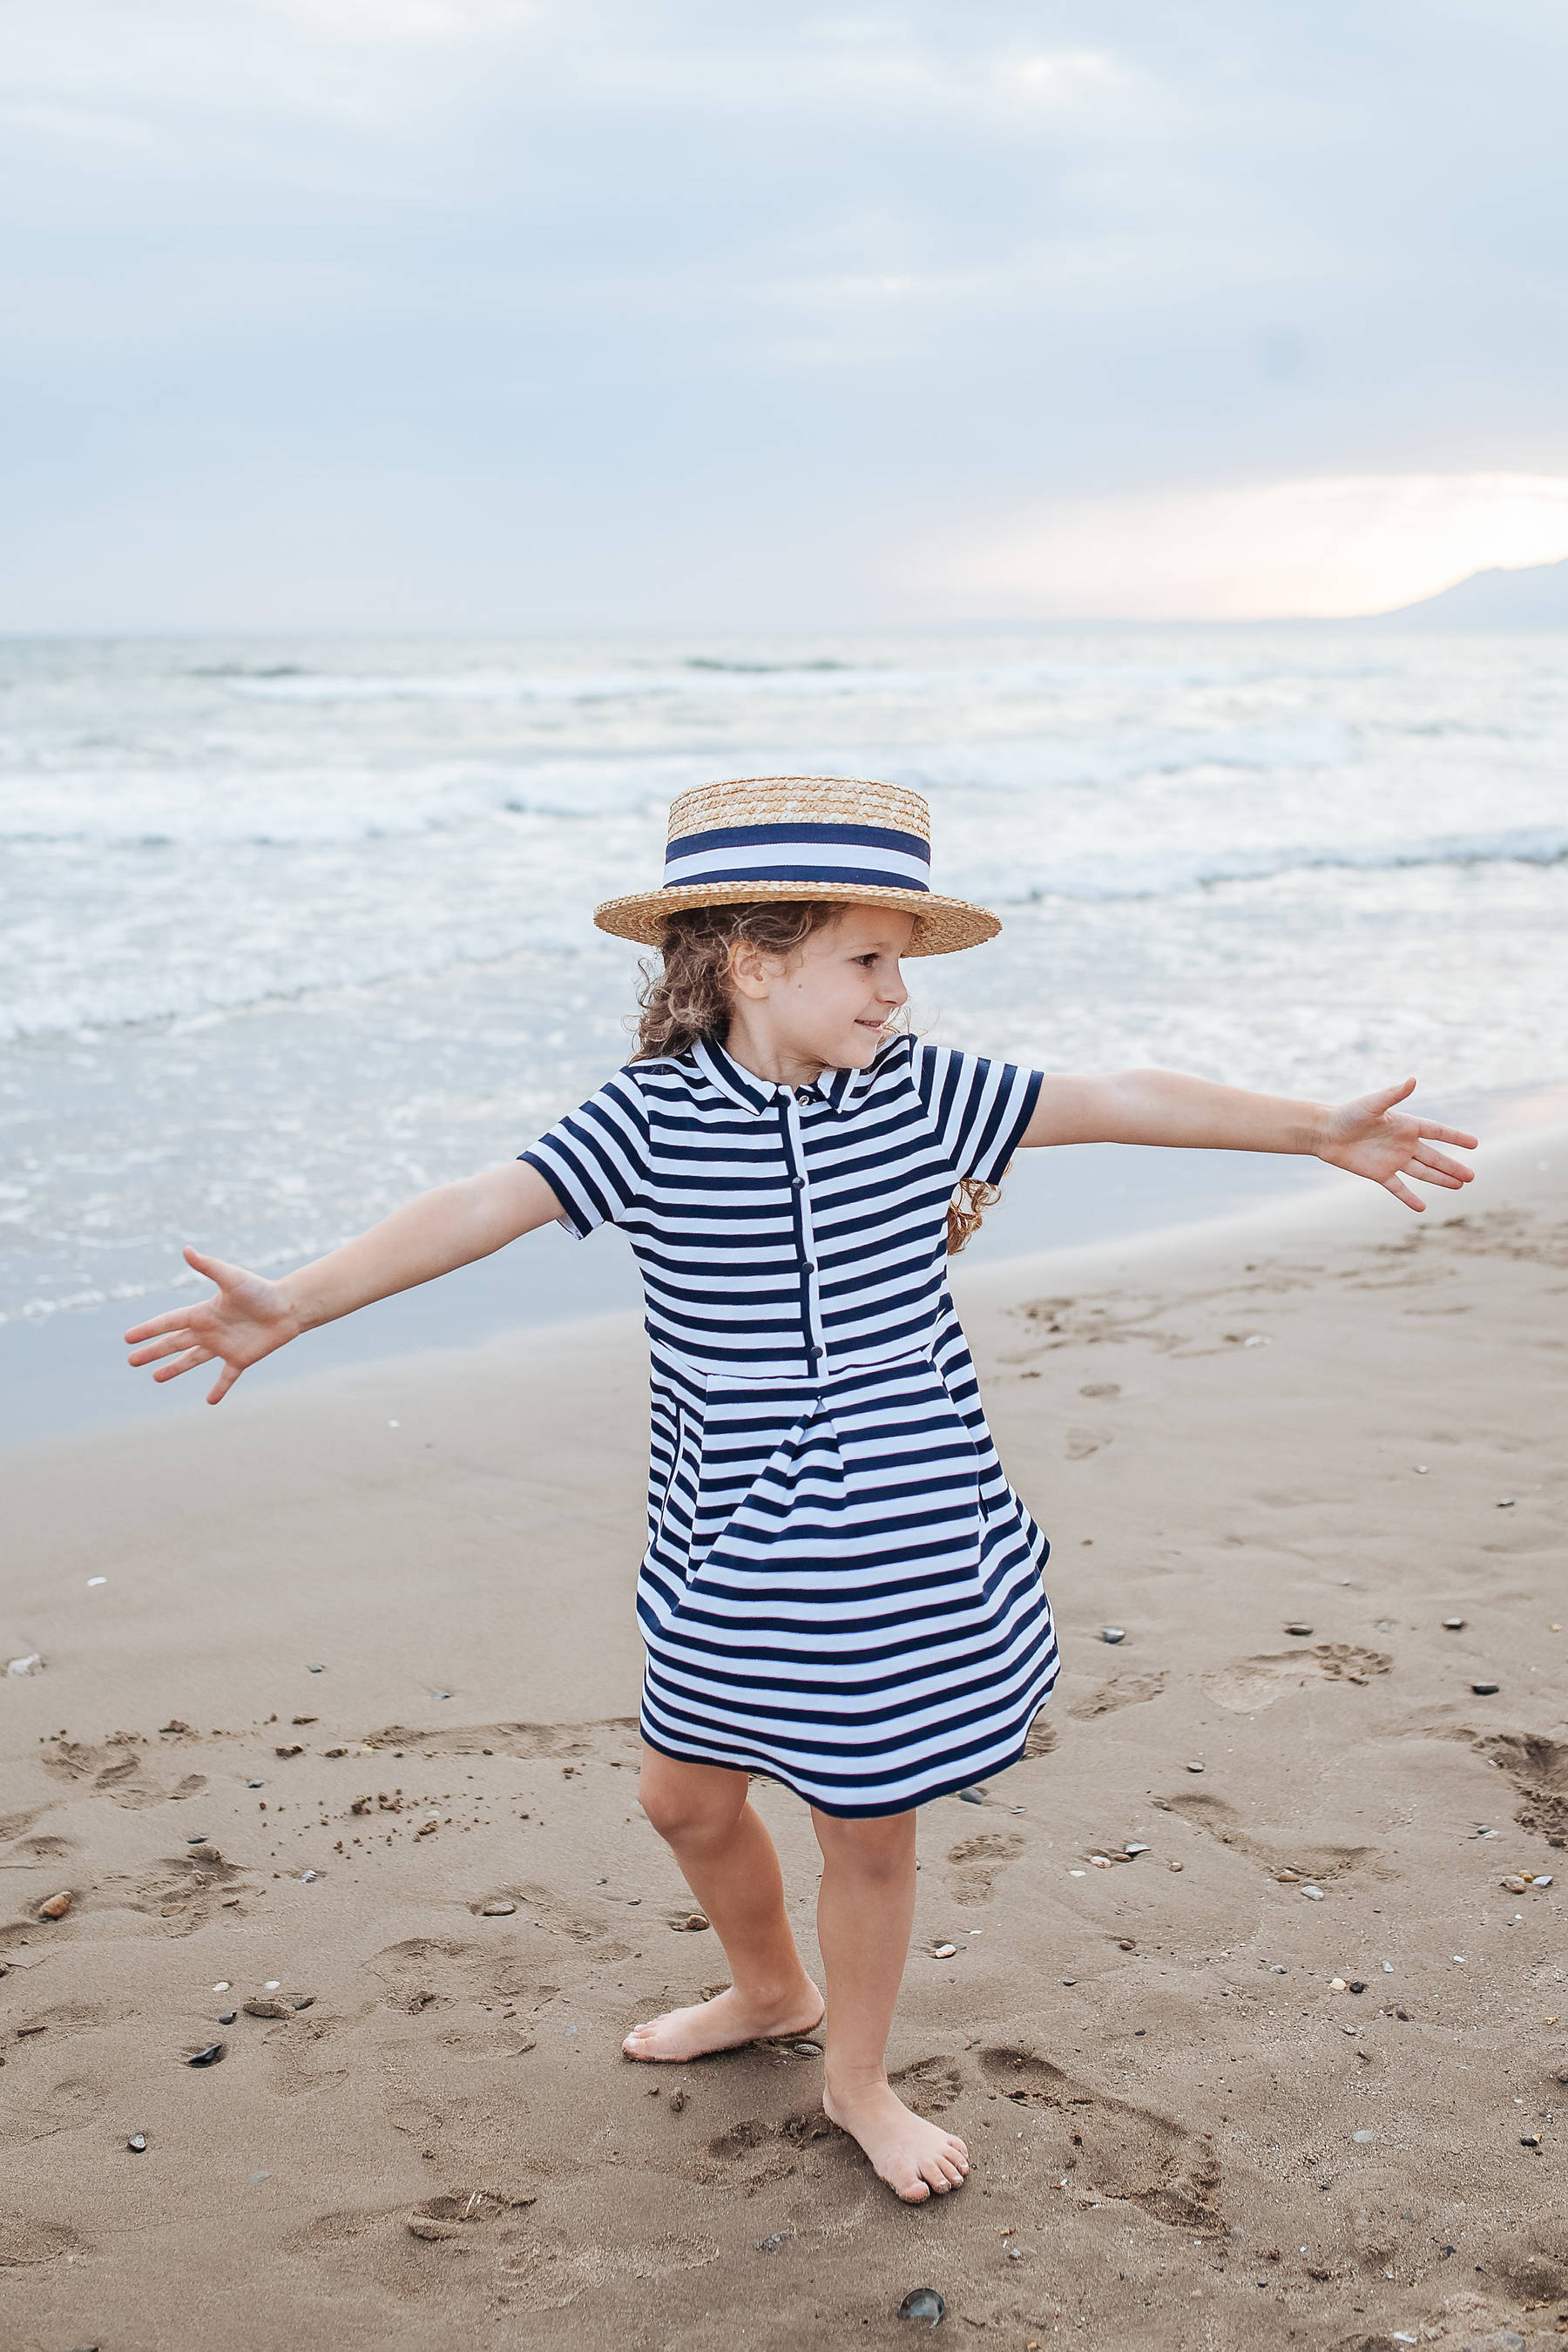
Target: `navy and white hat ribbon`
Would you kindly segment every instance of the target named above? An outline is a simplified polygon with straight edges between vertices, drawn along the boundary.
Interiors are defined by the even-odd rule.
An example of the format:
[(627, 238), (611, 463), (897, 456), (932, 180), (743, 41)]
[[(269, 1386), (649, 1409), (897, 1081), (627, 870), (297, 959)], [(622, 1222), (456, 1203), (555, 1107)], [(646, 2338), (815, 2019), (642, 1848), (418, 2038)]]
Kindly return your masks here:
[(916, 918), (905, 953), (936, 954), (979, 943), (1000, 929), (996, 916), (969, 901), (940, 896), (931, 888), (929, 809), (920, 794), (887, 782), (842, 778), (785, 776), (740, 779), (700, 786), (680, 795), (671, 806), (662, 887), (606, 901), (595, 911), (601, 929), (659, 947), (673, 912), (769, 899), (856, 902), (901, 909)]
[(851, 823), (794, 821), (725, 825), (687, 835), (668, 843), (663, 887), (675, 890), (689, 885), (766, 882), (840, 887), (847, 886), (930, 893), (930, 843), (914, 834), (891, 828)]

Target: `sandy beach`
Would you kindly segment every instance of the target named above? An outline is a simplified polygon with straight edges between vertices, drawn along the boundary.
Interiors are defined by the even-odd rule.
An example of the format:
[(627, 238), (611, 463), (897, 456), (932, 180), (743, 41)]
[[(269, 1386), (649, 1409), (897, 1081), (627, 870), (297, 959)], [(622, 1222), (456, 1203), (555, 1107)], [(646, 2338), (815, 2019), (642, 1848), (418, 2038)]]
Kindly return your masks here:
[[(640, 1335), (626, 1316), (346, 1369), (224, 1405), (8, 1454), (4, 1656), (44, 1661), (2, 1684), (0, 2340), (30, 2352), (328, 2352), (604, 2346), (701, 2352), (909, 2343), (900, 2299), (924, 2286), (946, 2299), (943, 2338), (1007, 2347), (1538, 2346), (1568, 2331), (1560, 2120), (1568, 2107), (1568, 1589), (1563, 1550), (1568, 1129), (1483, 1153), (1472, 1192), (1417, 1221), (1364, 1186), (1157, 1239), (959, 1270), (960, 1297), (1008, 1471), (1047, 1530), (1065, 1670), (1019, 1767), (922, 1817), (920, 1911), (891, 2060), (906, 2095), (968, 2139), (975, 2170), (952, 2198), (902, 2209), (820, 2114), (816, 2050), (770, 2044), (656, 2074), (617, 2055), (627, 2025), (721, 1979), (721, 1957), (634, 1799), (646, 1405)], [(757, 1797), (783, 1851), (810, 1966), (815, 1850), (804, 1808), (766, 1784)]]

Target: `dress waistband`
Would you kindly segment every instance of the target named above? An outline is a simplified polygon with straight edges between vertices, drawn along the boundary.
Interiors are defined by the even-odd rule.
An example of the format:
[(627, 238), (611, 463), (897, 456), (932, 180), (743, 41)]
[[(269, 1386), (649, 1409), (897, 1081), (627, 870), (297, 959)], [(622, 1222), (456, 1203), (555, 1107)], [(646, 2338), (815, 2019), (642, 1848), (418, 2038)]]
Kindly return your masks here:
[(704, 1364), (688, 1358), (660, 1341), (653, 1344), (650, 1352), (655, 1361), (666, 1361), (673, 1370), (697, 1384), (767, 1388), (824, 1388), (842, 1378), (933, 1360), (930, 1341), (890, 1356), (831, 1361), (825, 1369), (799, 1371), (763, 1371), (735, 1367)]

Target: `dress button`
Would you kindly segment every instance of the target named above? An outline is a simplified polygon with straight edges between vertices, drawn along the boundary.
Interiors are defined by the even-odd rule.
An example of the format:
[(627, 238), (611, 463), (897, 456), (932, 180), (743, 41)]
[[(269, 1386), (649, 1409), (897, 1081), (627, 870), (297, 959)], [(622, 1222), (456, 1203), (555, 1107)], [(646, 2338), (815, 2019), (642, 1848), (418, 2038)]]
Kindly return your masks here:
[(801, 1270), (810, 1275), (816, 1273), (817, 1269), (815, 1262), (804, 1261)]
[(797, 1175), (791, 1180), (791, 1189), (798, 1193), (805, 1189), (805, 1179)]

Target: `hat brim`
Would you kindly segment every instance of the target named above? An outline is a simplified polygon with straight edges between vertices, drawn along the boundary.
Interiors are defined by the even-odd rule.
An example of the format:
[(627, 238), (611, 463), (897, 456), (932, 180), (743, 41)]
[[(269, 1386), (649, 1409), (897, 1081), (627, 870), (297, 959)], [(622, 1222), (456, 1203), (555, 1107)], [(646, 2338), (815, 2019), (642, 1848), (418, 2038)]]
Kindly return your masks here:
[(973, 903), (928, 893), (853, 884), (813, 884), (759, 881), (689, 885), (616, 898), (596, 907), (593, 920), (603, 931), (661, 949), (670, 915), (690, 908), (758, 903), (771, 899), (800, 903), (839, 902), (890, 907), (916, 917), (916, 928), (905, 954), (919, 956), (953, 952), (994, 938), (1002, 927), (998, 916)]

